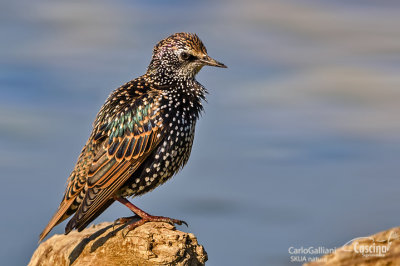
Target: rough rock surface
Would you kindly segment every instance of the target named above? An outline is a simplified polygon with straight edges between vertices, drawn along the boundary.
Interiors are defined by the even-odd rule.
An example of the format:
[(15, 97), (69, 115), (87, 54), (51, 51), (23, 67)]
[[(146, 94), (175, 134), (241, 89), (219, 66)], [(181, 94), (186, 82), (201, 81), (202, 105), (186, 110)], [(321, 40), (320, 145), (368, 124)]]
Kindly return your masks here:
[(74, 231), (67, 235), (55, 235), (50, 238), (39, 246), (32, 256), (29, 266), (46, 265), (94, 265), (98, 266), (109, 265), (203, 265), (207, 259), (207, 254), (202, 246), (198, 244), (196, 237), (192, 234), (183, 232), (175, 229), (173, 225), (166, 223), (159, 223), (149, 222), (131, 231), (126, 235), (125, 225), (113, 227), (113, 223), (104, 223), (90, 227), (80, 232)]
[(367, 237), (362, 237), (355, 239), (349, 244), (338, 249), (333, 253), (321, 257), (318, 261), (305, 264), (307, 266), (328, 266), (332, 265), (345, 266), (349, 265), (360, 266), (365, 266), (376, 265), (380, 266), (387, 265), (400, 265), (400, 227), (396, 227)]

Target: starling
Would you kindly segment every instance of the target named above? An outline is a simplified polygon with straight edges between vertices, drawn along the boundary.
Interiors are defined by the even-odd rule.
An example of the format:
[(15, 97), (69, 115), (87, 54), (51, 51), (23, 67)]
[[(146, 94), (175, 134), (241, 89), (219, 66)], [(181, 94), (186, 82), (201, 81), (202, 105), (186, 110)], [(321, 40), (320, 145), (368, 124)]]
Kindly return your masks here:
[(138, 196), (148, 192), (167, 181), (185, 165), (189, 158), (194, 137), (196, 122), (203, 109), (202, 102), (207, 91), (194, 77), (204, 65), (226, 68), (226, 66), (208, 56), (206, 48), (196, 34), (186, 33), (176, 33), (158, 42), (154, 48), (151, 61), (144, 75), (128, 82), (112, 92), (96, 116), (91, 134), (78, 159), (74, 169), (68, 178), (66, 190), (57, 211), (40, 235), (40, 241), (44, 239), (52, 228), (72, 215), (65, 229), (65, 235), (74, 229), (81, 231), (115, 201), (119, 201), (142, 219), (128, 226), (128, 231), (148, 221), (159, 221), (179, 224), (186, 223), (180, 220), (159, 216), (153, 216), (138, 208), (125, 198)]

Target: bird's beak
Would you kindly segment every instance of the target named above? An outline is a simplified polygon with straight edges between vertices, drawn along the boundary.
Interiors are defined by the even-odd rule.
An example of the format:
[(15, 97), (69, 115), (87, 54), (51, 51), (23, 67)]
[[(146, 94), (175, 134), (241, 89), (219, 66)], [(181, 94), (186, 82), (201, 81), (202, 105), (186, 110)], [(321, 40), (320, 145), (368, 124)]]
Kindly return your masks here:
[(205, 65), (214, 66), (216, 67), (227, 68), (227, 66), (220, 62), (219, 62), (212, 58), (207, 55), (203, 56), (205, 57), (199, 59), (199, 61), (203, 63)]

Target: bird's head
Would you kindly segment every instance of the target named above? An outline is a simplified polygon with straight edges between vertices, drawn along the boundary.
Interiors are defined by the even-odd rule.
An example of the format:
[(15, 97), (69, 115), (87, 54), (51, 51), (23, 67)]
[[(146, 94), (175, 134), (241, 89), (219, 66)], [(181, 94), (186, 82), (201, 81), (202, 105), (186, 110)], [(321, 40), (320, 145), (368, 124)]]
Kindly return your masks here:
[(226, 68), (224, 64), (219, 62), (208, 56), (206, 48), (200, 39), (196, 34), (186, 33), (176, 33), (162, 40), (154, 47), (152, 59), (148, 69), (148, 73), (158, 74), (165, 77), (172, 76), (184, 79), (193, 78), (200, 70), (204, 65)]

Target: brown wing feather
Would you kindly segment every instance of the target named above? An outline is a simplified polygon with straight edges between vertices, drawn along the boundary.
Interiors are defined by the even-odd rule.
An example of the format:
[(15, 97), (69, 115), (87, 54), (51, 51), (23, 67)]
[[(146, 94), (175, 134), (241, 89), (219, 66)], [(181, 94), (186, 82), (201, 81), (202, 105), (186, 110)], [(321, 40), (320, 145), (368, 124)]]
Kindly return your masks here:
[(67, 226), (66, 231), (76, 228), (82, 229), (108, 206), (113, 202), (112, 195), (129, 177), (140, 165), (160, 141), (161, 123), (159, 119), (159, 109), (154, 100), (158, 91), (138, 84), (142, 81), (139, 79), (129, 82), (113, 92), (102, 107), (96, 118), (93, 131), (79, 158), (77, 163), (67, 182), (67, 188), (58, 209), (46, 227), (40, 235), (40, 241), (45, 238), (52, 228), (63, 221), (75, 212), (75, 215)]
[[(141, 144), (136, 150), (137, 154), (132, 155), (128, 153), (128, 157), (131, 157), (130, 161), (125, 159), (117, 160), (114, 156), (109, 158), (107, 162), (103, 162), (100, 167), (105, 168), (105, 170), (91, 169), (96, 171), (90, 173), (87, 182), (87, 191), (84, 199), (73, 218), (67, 224), (65, 231), (67, 233), (76, 227), (79, 231), (85, 228), (88, 222), (93, 216), (98, 215), (98, 211), (128, 179), (147, 157), (155, 147), (159, 144), (160, 139), (152, 136), (156, 136), (160, 129), (158, 126), (147, 132), (144, 132), (138, 136), (127, 137), (120, 142), (126, 141), (130, 143), (132, 139), (126, 140), (129, 138), (134, 138), (136, 142)], [(125, 150), (123, 155), (127, 155), (126, 150)], [(102, 156), (108, 156), (107, 154)]]
[[(161, 136), (162, 124), (159, 118), (159, 107), (153, 101), (155, 95), (146, 94), (137, 98), (133, 105), (118, 112), (113, 116), (108, 118), (105, 116), (98, 126), (98, 130), (93, 136), (93, 140), (100, 148), (89, 167), (89, 170), (85, 187), (86, 192), (83, 200), (74, 216), (67, 225), (65, 231), (67, 233), (76, 227), (79, 230), (83, 229), (95, 216), (99, 215), (99, 211), (104, 209), (102, 206), (112, 199), (114, 193), (123, 185), (161, 141)], [(120, 108), (113, 106), (114, 110)]]
[(40, 233), (39, 242), (45, 238), (52, 228), (60, 223), (69, 217), (78, 208), (79, 202), (83, 197), (83, 190), (86, 184), (87, 173), (88, 171), (88, 163), (93, 155), (93, 151), (89, 143), (83, 148), (79, 157), (76, 165), (74, 169), (70, 175), (67, 182), (67, 186), (65, 191), (64, 196), (56, 212), (51, 219), (41, 234)]

